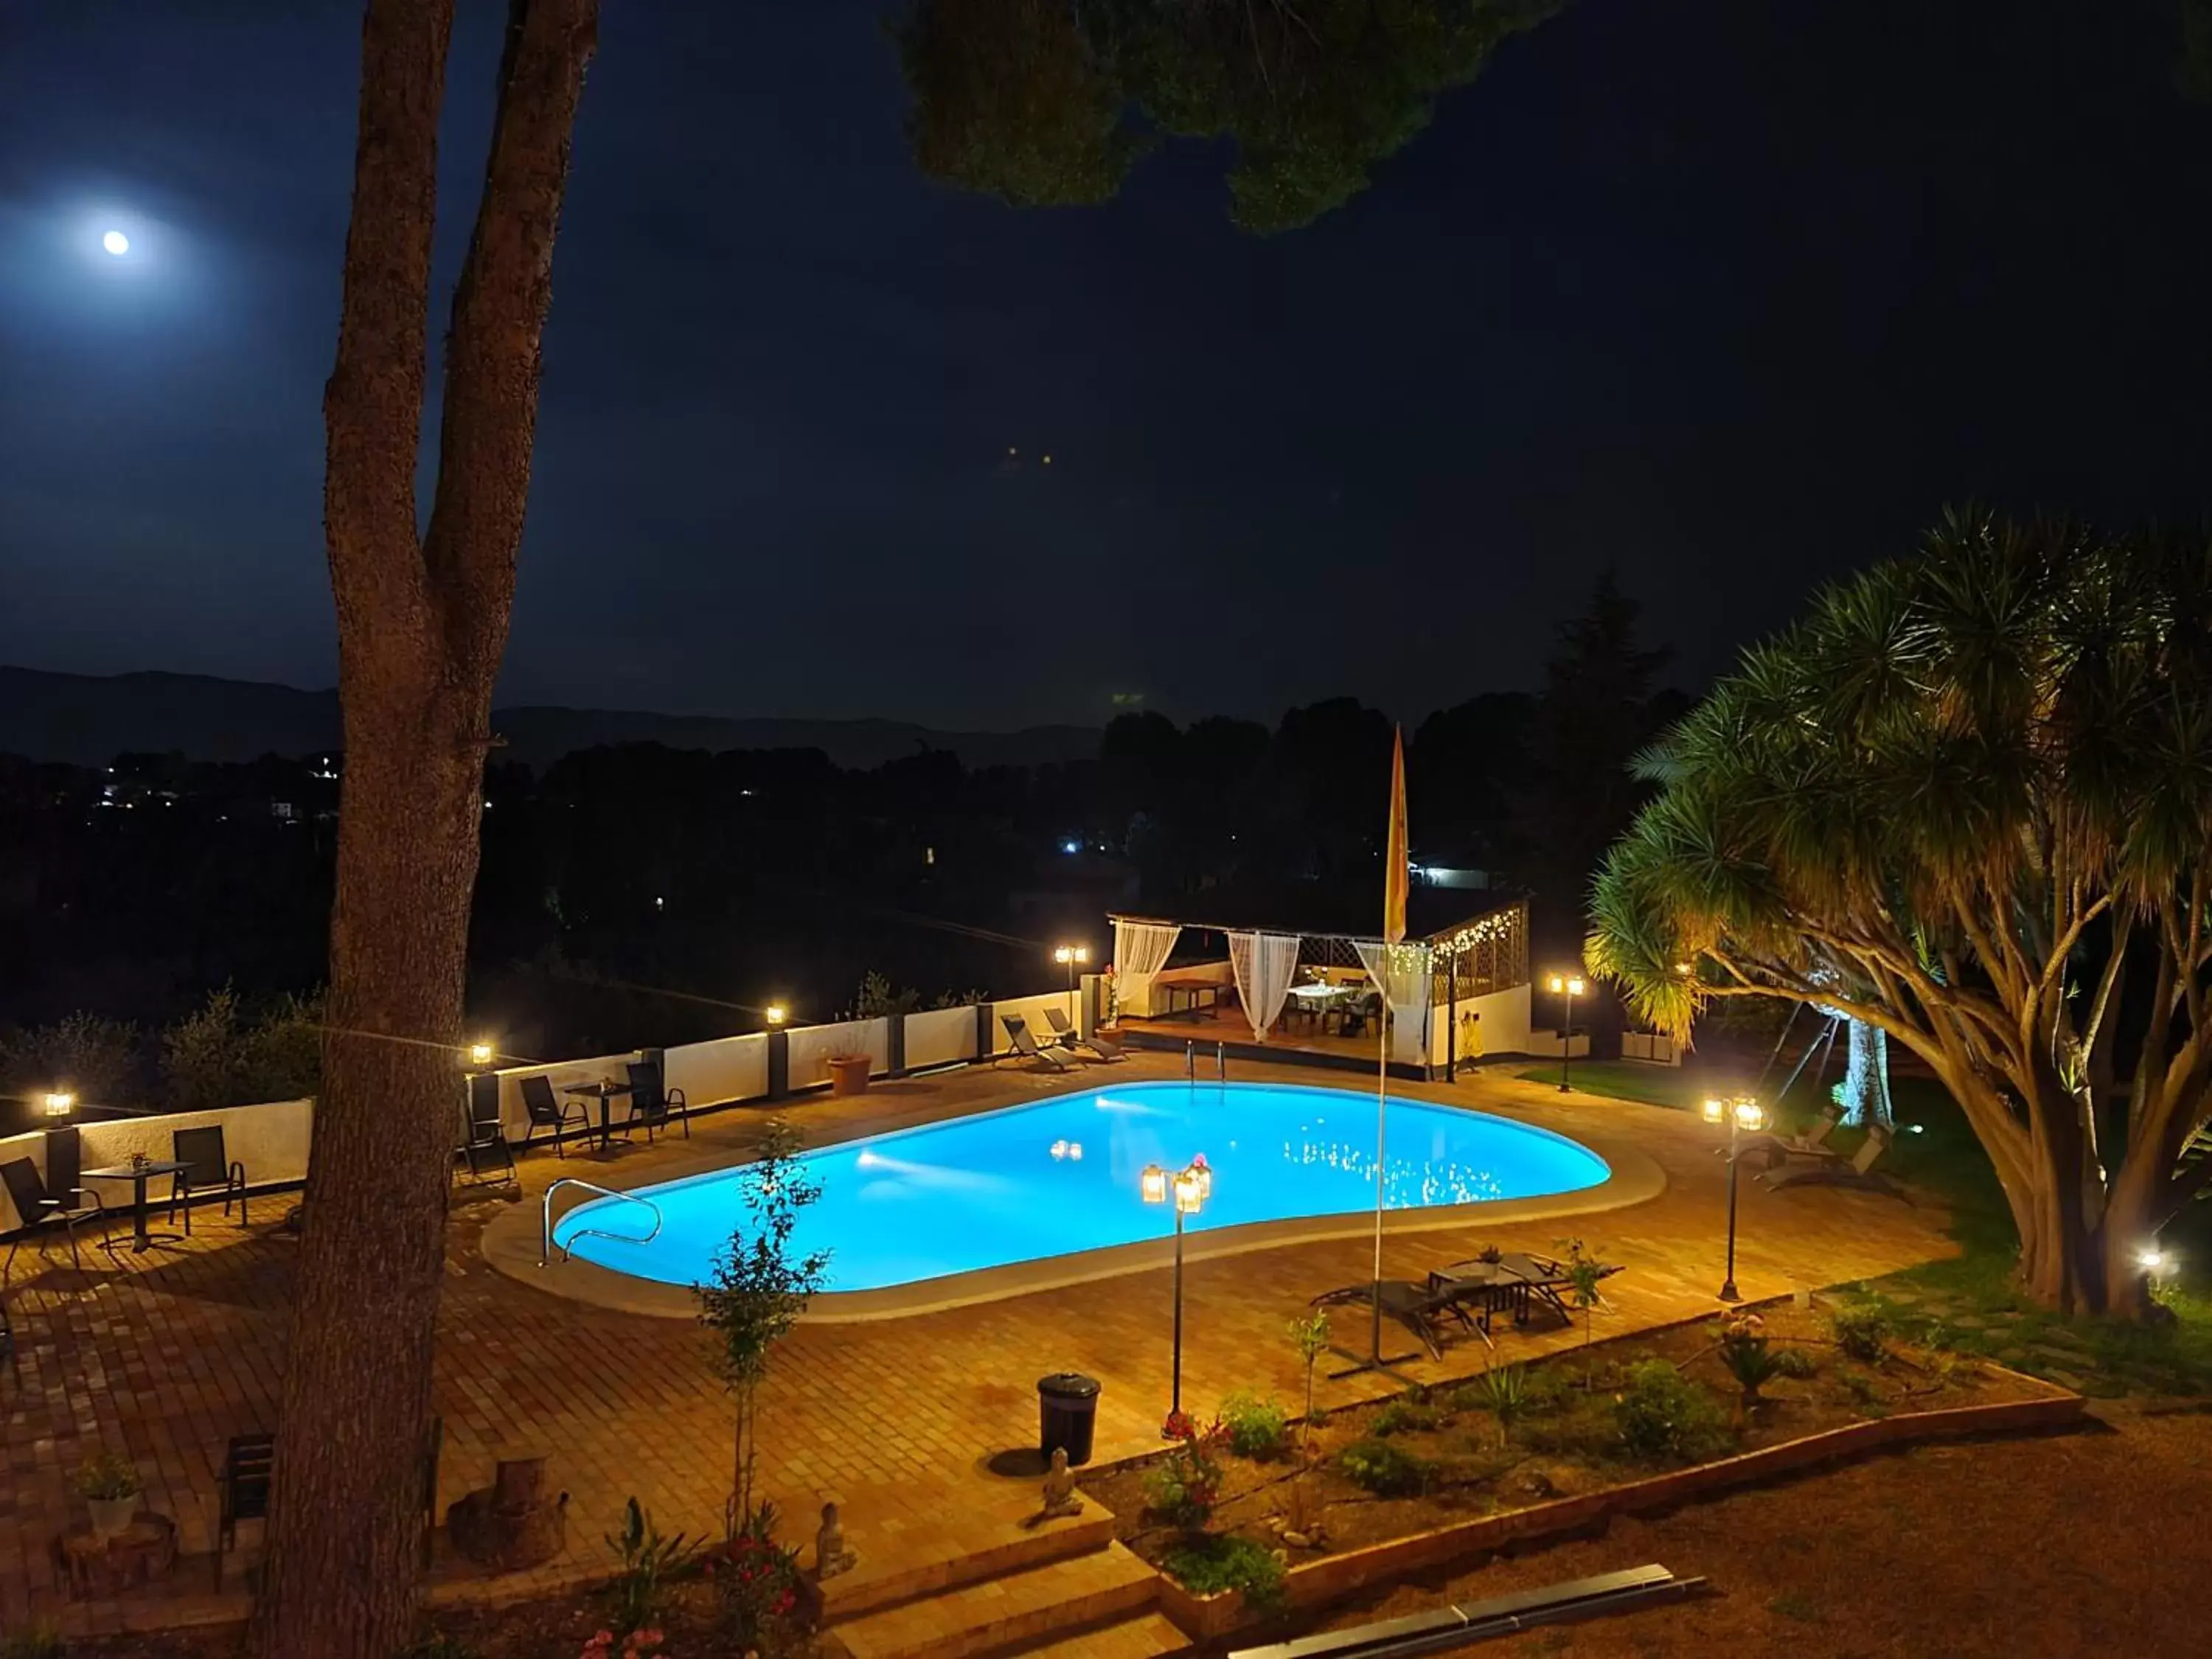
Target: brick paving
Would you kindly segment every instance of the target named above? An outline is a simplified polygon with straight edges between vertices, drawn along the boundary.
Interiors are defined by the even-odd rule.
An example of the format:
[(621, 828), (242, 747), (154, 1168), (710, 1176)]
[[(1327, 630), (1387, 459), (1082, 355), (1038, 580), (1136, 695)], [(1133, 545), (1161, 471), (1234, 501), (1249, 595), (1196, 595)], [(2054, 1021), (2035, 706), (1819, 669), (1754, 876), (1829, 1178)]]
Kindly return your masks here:
[[(222, 1597), (209, 1589), (216, 1473), (228, 1436), (274, 1426), (294, 1247), (273, 1229), (289, 1200), (258, 1199), (250, 1233), (207, 1211), (188, 1247), (143, 1256), (88, 1250), (83, 1274), (24, 1249), (9, 1297), (21, 1350), (20, 1380), (0, 1376), (8, 1480), (0, 1492), (0, 1629), (35, 1613), (59, 1616), (71, 1632), (156, 1626), (241, 1615), (239, 1565), (256, 1554), (258, 1524), (248, 1524)], [(785, 1343), (762, 1401), (762, 1486), (804, 1540), (824, 1498), (837, 1498), (855, 1548), (890, 1547), (990, 1481), (990, 1460), (1034, 1438), (1036, 1376), (1069, 1368), (1102, 1379), (1097, 1455), (1103, 1461), (1153, 1449), (1167, 1396), (1169, 1272), (1151, 1268), (1117, 1278), (945, 1311), (864, 1323), (802, 1325)], [(688, 1322), (593, 1308), (490, 1269), (477, 1239), (504, 1201), (459, 1189), (451, 1221), (435, 1400), (447, 1423), (439, 1507), (489, 1480), (494, 1459), (524, 1449), (550, 1454), (553, 1480), (573, 1494), (568, 1555), (544, 1570), (490, 1579), (441, 1560), (434, 1600), (501, 1600), (540, 1594), (607, 1571), (603, 1538), (633, 1492), (668, 1530), (716, 1532), (730, 1479), (729, 1404), (708, 1369), (703, 1335)], [(1549, 1251), (1569, 1230), (1626, 1270), (1609, 1279), (1595, 1332), (1610, 1336), (1711, 1312), (1719, 1277), (1726, 1173), (1706, 1127), (1686, 1114), (1554, 1091), (1492, 1071), (1447, 1085), (1393, 1084), (1394, 1093), (1480, 1107), (1568, 1133), (1632, 1142), (1664, 1169), (1668, 1186), (1656, 1199), (1609, 1213), (1390, 1237), (1385, 1273), (1412, 1278), (1487, 1244)], [(1298, 1364), (1284, 1328), (1316, 1291), (1365, 1279), (1370, 1244), (1338, 1239), (1196, 1261), (1186, 1268), (1185, 1401), (1202, 1410), (1237, 1387), (1297, 1397)], [(1745, 1182), (1737, 1279), (1748, 1298), (1876, 1275), (1949, 1253), (1939, 1211), (1835, 1188), (1772, 1193)], [(115, 1602), (63, 1606), (49, 1553), (52, 1539), (80, 1514), (68, 1480), (80, 1457), (99, 1445), (122, 1448), (140, 1465), (149, 1506), (176, 1518), (186, 1559), (169, 1583)], [(855, 1100), (793, 1102), (787, 1114), (818, 1140), (1008, 1103), (1072, 1085), (976, 1067), (877, 1089)], [(758, 1129), (760, 1113), (732, 1110), (699, 1120), (693, 1139), (562, 1163), (540, 1150), (521, 1161), (524, 1202), (562, 1172), (633, 1187), (720, 1148), (737, 1157)], [(1483, 1346), (1471, 1339), (1400, 1369), (1410, 1379), (1432, 1382), (1483, 1368)], [(1500, 1352), (1516, 1358), (1580, 1341), (1581, 1333), (1547, 1328), (1500, 1335)], [(1335, 1406), (1390, 1391), (1387, 1378), (1323, 1383), (1320, 1402)], [(1238, 1076), (1326, 1084), (1328, 1073), (1245, 1066)], [(1117, 1075), (1168, 1075), (1180, 1065), (1140, 1057)]]

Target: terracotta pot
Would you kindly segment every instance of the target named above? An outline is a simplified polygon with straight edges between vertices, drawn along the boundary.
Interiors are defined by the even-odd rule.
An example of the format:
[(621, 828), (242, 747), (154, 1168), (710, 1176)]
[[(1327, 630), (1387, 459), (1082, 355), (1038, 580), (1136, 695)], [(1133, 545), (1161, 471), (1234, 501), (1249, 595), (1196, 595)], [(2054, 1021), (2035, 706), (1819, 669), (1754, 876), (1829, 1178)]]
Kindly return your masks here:
[(136, 1515), (139, 1500), (137, 1493), (125, 1498), (87, 1499), (91, 1527), (95, 1534), (103, 1539), (112, 1539), (128, 1530)]
[(872, 1062), (871, 1056), (864, 1054), (831, 1056), (827, 1062), (831, 1073), (833, 1095), (841, 1097), (856, 1095), (865, 1092), (868, 1086)]

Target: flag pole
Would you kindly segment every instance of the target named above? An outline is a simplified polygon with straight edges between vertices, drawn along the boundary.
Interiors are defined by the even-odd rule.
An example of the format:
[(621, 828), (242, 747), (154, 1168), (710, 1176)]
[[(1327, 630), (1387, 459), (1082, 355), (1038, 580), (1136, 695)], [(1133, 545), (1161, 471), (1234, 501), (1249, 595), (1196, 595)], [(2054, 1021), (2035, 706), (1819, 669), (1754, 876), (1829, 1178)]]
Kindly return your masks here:
[(1394, 964), (1389, 954), (1405, 938), (1407, 899), (1410, 879), (1407, 830), (1402, 728), (1394, 730), (1390, 811), (1386, 854), (1385, 915), (1382, 944), (1375, 958), (1381, 1011), (1377, 1018), (1378, 1066), (1373, 1245), (1370, 1293), (1370, 1346), (1364, 1358), (1340, 1346), (1335, 1351), (1355, 1363), (1331, 1376), (1340, 1378), (1372, 1370), (1396, 1376), (1389, 1368), (1418, 1357), (1413, 1353), (1385, 1358), (1381, 1343), (1383, 1289), (1382, 1259), (1387, 1134), (1387, 1093), (1391, 1006), (1389, 992)]

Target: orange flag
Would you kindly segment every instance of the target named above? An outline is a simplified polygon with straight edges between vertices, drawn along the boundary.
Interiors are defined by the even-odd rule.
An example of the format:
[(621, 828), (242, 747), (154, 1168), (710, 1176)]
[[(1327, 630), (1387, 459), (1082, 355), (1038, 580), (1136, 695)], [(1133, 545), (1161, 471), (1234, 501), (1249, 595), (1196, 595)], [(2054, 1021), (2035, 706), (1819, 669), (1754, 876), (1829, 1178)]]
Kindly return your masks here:
[(1391, 796), (1386, 864), (1384, 939), (1393, 945), (1403, 941), (1407, 930), (1407, 903), (1410, 880), (1402, 727), (1395, 728)]

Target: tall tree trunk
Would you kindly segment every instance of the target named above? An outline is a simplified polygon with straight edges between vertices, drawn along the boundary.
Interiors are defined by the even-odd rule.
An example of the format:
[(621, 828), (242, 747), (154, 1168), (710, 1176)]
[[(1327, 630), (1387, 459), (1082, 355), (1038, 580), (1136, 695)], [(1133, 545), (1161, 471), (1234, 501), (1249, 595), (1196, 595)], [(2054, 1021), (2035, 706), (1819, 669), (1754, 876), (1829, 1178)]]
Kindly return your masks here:
[(445, 1196), (461, 1081), (452, 1048), (431, 1045), (458, 1036), (470, 896), (477, 865), (483, 710), (440, 694), (390, 710), (392, 697), (360, 695), (358, 674), (346, 700), (347, 769), (341, 823), (323, 1091), (317, 1109), (283, 1398), (258, 1650), (265, 1656), (389, 1656), (405, 1644), (413, 1621), (417, 1553), (424, 1522), (422, 1470), (444, 1244)]
[(345, 749), (321, 1097), (318, 1099), (271, 1501), (268, 1566), (250, 1638), (258, 1659), (390, 1659), (411, 1637), (449, 1167), (461, 1089), (458, 1048), (491, 692), (504, 647), (530, 473), (542, 333), (571, 131), (594, 34), (598, 0), (511, 0), (487, 176), (448, 332), (439, 472), (428, 532), (418, 537), (415, 483), (424, 384), (435, 147), (453, 0), (368, 0), (355, 184), (337, 358), (327, 391), (326, 534), (337, 619)]

